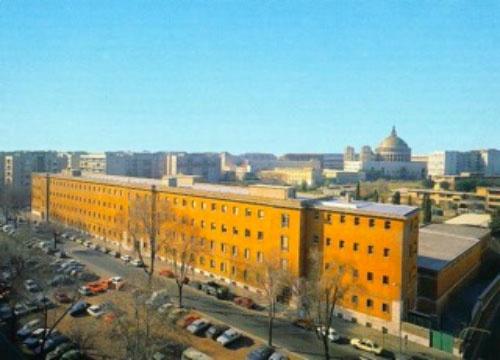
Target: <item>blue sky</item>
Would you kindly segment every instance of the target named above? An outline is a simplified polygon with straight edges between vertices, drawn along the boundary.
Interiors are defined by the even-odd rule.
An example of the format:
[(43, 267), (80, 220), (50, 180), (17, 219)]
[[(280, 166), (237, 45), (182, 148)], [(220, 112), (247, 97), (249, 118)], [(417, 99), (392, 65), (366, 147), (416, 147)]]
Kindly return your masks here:
[(340, 152), (348, 143), (358, 147), (364, 144), (376, 146), (395, 124), (399, 133), (418, 154), (436, 150), (500, 147), (500, 2), (496, 1), (206, 1), (56, 1), (0, 0), (0, 149), (171, 150), (201, 151)]

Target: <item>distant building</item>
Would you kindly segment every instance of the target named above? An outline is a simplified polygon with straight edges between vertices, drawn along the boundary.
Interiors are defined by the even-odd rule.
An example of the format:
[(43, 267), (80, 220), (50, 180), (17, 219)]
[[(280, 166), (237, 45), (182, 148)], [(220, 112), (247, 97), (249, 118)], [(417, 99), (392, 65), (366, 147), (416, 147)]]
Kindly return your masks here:
[(490, 230), (478, 227), (442, 224), (433, 224), (421, 228), (419, 233), (418, 252), (418, 280), (417, 311), (428, 314), (439, 316), (450, 298), (459, 288), (476, 274), (483, 257), (484, 252), (490, 239)]
[(142, 152), (106, 152), (106, 173), (109, 175), (118, 175), (135, 177), (154, 178), (160, 178), (165, 175), (165, 166), (166, 154), (160, 152), (156, 153)]
[(279, 158), (279, 162), (285, 161), (289, 163), (292, 162), (317, 161), (322, 169), (343, 169), (343, 161), (344, 157), (343, 154), (325, 153), (314, 154), (310, 153), (291, 153), (283, 155)]
[(292, 168), (276, 168), (272, 170), (263, 170), (259, 172), (259, 178), (264, 181), (283, 184), (289, 185), (300, 186), (304, 184), (308, 186), (308, 187), (315, 186), (321, 183), (322, 179), (321, 173), (320, 169), (312, 167), (308, 167), (300, 168), (290, 167)]
[(181, 174), (186, 175), (196, 175), (200, 176), (209, 182), (218, 182), (221, 178), (221, 159), (219, 154), (213, 153), (168, 153), (165, 157), (165, 176), (173, 176)]
[(500, 150), (492, 149), (486, 150), (476, 150), (463, 152), (455, 151), (446, 151), (436, 152), (429, 155), (427, 165), (429, 175), (433, 177), (439, 176), (456, 175), (466, 172), (480, 174), (486, 176), (496, 176), (500, 175)]
[(360, 181), (364, 181), (366, 177), (365, 176), (364, 172), (352, 172), (341, 170), (323, 169), (322, 176), (323, 174), (323, 178), (332, 180), (336, 184), (354, 184)]
[(374, 153), (369, 146), (363, 146), (360, 155), (357, 155), (352, 147), (347, 147), (344, 156), (344, 170), (348, 172), (362, 172), (366, 173), (367, 178), (372, 179), (380, 177), (411, 179), (416, 179), (423, 178), (426, 173), (426, 166), (424, 162), (411, 162), (411, 149), (404, 140), (397, 136), (394, 126), (390, 135), (383, 140)]
[(102, 174), (106, 174), (106, 153), (91, 153), (89, 154), (83, 154), (79, 156), (80, 161), (79, 162), (80, 171), (85, 172)]

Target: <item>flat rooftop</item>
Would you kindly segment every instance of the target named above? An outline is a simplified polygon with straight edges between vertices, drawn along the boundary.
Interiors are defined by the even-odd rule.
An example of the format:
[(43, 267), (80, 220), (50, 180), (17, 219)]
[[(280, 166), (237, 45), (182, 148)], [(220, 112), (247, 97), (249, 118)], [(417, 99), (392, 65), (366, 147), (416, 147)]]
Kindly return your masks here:
[(354, 200), (348, 201), (344, 199), (334, 199), (330, 200), (317, 201), (316, 206), (323, 208), (329, 208), (340, 211), (354, 211), (358, 213), (377, 214), (392, 216), (405, 217), (419, 210), (417, 207), (402, 205), (397, 205)]
[(479, 243), (483, 237), (487, 236), (490, 231), (484, 228), (461, 225), (439, 224), (432, 224), (420, 228), (419, 234), (418, 257), (418, 267), (438, 271), (443, 269), (460, 256)]
[(479, 214), (469, 213), (467, 214), (463, 214), (456, 217), (450, 219), (445, 222), (445, 224), (454, 225), (461, 225), (476, 226), (486, 228), (488, 227), (491, 220), (491, 214)]

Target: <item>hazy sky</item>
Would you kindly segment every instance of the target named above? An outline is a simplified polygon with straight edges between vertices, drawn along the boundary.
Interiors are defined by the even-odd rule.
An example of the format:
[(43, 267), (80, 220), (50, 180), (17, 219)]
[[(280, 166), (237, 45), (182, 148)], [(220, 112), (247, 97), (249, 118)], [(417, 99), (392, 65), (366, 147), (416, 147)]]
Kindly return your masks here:
[(176, 1), (0, 0), (0, 149), (173, 150), (199, 151), (340, 152), (347, 144), (376, 146), (395, 123), (399, 133), (417, 153), (445, 149), (500, 148), (500, 1), (275, 1)]

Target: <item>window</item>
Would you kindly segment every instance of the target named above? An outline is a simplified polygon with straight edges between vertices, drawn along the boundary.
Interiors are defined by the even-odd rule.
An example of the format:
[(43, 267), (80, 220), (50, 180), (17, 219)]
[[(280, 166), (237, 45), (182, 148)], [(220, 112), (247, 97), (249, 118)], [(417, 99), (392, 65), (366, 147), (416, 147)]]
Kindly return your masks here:
[(233, 245), (232, 248), (232, 256), (237, 256), (238, 250), (237, 251), (237, 246)]
[(216, 241), (212, 240), (210, 242), (210, 248), (212, 251), (215, 247), (215, 242)]
[(201, 220), (200, 225), (201, 228), (205, 228), (206, 224), (204, 220)]
[(206, 209), (206, 203), (205, 202), (201, 202), (201, 207), (203, 210)]
[(224, 224), (222, 224), (221, 227), (221, 231), (224, 233), (228, 232), (227, 231), (227, 226)]
[(357, 295), (353, 295), (351, 298), (351, 301), (352, 303), (357, 305), (358, 303), (358, 297)]
[(289, 226), (289, 215), (287, 214), (282, 214), (281, 217), (281, 227), (284, 228), (288, 228)]
[(182, 199), (182, 206), (186, 206), (187, 204), (187, 203), (186, 199)]
[(221, 243), (221, 252), (224, 253), (225, 253), (226, 247), (227, 246), (223, 243)]
[(367, 275), (367, 280), (369, 281), (373, 281), (373, 274), (372, 272), (368, 272)]
[(196, 201), (194, 200), (191, 201), (191, 206), (192, 208), (196, 208)]
[(331, 244), (331, 238), (327, 237), (326, 240), (326, 246), (330, 246)]
[(280, 247), (282, 251), (288, 251), (289, 249), (289, 244), (288, 237), (283, 235), (280, 238)]
[(384, 313), (388, 313), (390, 311), (389, 308), (389, 304), (385, 303), (382, 303), (382, 310)]
[(369, 227), (374, 227), (375, 225), (375, 220), (373, 219), (369, 219)]
[(374, 252), (374, 246), (372, 245), (368, 245), (368, 254), (373, 254)]
[(237, 267), (233, 266), (231, 268), (231, 275), (234, 275), (232, 276), (236, 275), (236, 268)]
[(389, 285), (389, 277), (387, 275), (383, 275), (382, 280), (383, 284), (387, 285), (388, 283)]
[(251, 235), (251, 231), (249, 229), (245, 229), (245, 237), (250, 237)]
[(345, 244), (345, 241), (344, 240), (340, 240), (339, 243), (339, 248), (344, 248)]
[(224, 213), (228, 212), (227, 211), (227, 205), (222, 205), (221, 207), (221, 211)]
[(332, 222), (332, 215), (329, 213), (327, 213), (325, 219), (326, 223), (331, 224)]
[(210, 262), (210, 266), (211, 268), (215, 268), (216, 265), (215, 260), (211, 259)]
[(286, 259), (281, 259), (280, 261), (281, 269), (283, 270), (287, 270), (288, 268), (288, 260)]
[(366, 305), (368, 308), (372, 308), (373, 306), (373, 300), (371, 299), (367, 299), (366, 301)]
[(259, 219), (263, 219), (264, 217), (264, 211), (262, 210), (258, 210), (257, 215)]
[(244, 280), (247, 280), (248, 278), (248, 271), (246, 270), (243, 271), (243, 276)]
[(319, 242), (319, 236), (317, 235), (313, 235), (313, 242), (314, 244), (318, 244)]
[(317, 220), (319, 219), (320, 212), (316, 210), (315, 212), (314, 210), (314, 219)]
[(326, 262), (324, 267), (326, 271), (327, 270), (330, 268), (330, 263), (327, 262), (327, 264)]
[(359, 247), (359, 243), (355, 242), (353, 245), (353, 251), (358, 251)]
[(352, 274), (353, 278), (358, 278), (359, 276), (359, 271), (357, 269), (353, 269), (353, 273)]
[(216, 225), (213, 221), (210, 226), (211, 228), (211, 230), (216, 230)]
[(237, 228), (233, 226), (232, 231), (233, 235), (238, 235), (238, 229)]
[(250, 257), (250, 251), (249, 249), (245, 249), (244, 251), (244, 255), (245, 259), (249, 259)]
[(226, 263), (222, 262), (220, 264), (220, 270), (221, 272), (225, 272), (226, 268), (225, 264)]
[(215, 211), (217, 207), (216, 203), (211, 203), (211, 210), (214, 211)]
[(359, 217), (355, 217), (354, 219), (354, 223), (355, 225), (359, 225), (360, 221)]
[(250, 216), (252, 215), (252, 212), (250, 208), (245, 208), (245, 216), (249, 217)]
[(383, 252), (384, 256), (384, 257), (388, 257), (390, 253), (390, 249), (388, 248), (384, 248)]
[(264, 238), (264, 233), (262, 231), (258, 231), (257, 235), (257, 239), (259, 240), (263, 240)]
[(389, 221), (385, 221), (384, 224), (384, 228), (386, 229), (390, 229), (391, 227), (391, 222)]
[(345, 223), (345, 215), (341, 215), (340, 218), (340, 223)]
[(233, 215), (238, 215), (239, 211), (239, 208), (235, 206), (232, 208), (232, 211)]
[(263, 262), (263, 256), (262, 252), (258, 251), (257, 254), (257, 261), (259, 262)]

